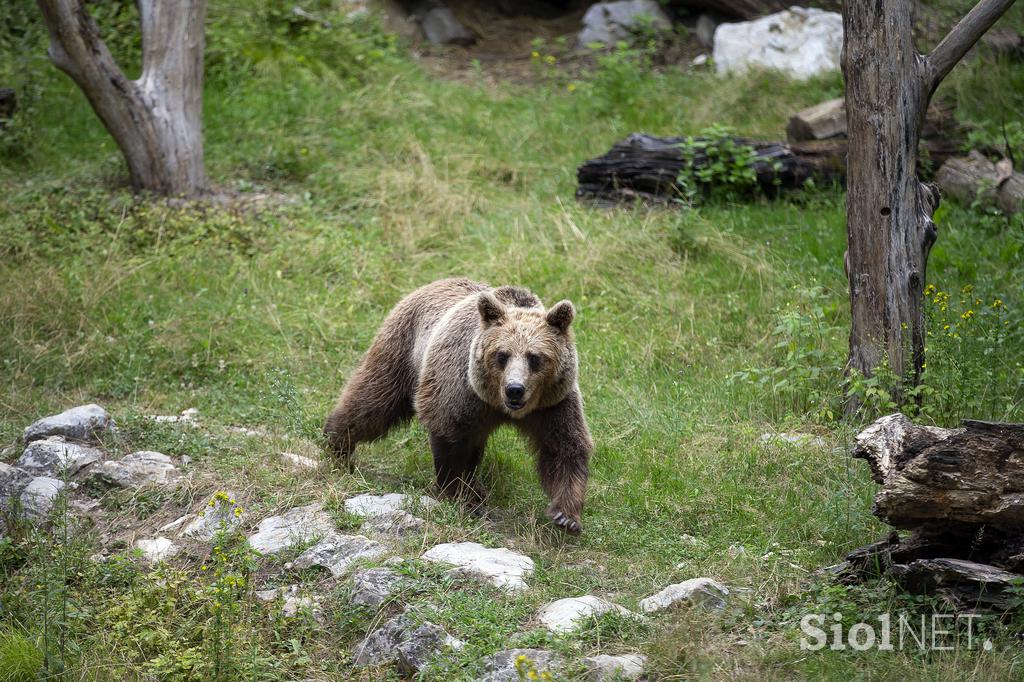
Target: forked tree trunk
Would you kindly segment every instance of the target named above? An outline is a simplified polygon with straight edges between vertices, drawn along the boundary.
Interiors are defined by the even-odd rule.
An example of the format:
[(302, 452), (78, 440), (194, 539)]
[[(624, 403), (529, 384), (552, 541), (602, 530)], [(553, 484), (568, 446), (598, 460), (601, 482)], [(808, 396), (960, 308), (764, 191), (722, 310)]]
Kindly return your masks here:
[(141, 20), (142, 42), (142, 74), (137, 80), (128, 80), (100, 37), (97, 25), (87, 10), (85, 0), (37, 0), (50, 35), (49, 55), (55, 65), (70, 76), (82, 91), (125, 157), (133, 187), (165, 195), (197, 195), (205, 185), (201, 123), (204, 35), (206, 0), (137, 0)]
[(845, 78), (849, 147), (847, 185), (848, 271), (851, 303), (850, 368), (869, 376), (884, 361), (899, 376), (905, 375), (909, 350), (915, 385), (924, 363), (925, 323), (922, 303), (928, 253), (938, 234), (931, 218), (939, 199), (936, 188), (921, 183), (916, 176), (919, 137), (928, 103), (939, 83), (988, 28), (1013, 4), (1013, 0), (982, 0), (928, 56), (918, 53), (913, 44), (912, 0), (844, 0), (844, 30), (843, 69)]

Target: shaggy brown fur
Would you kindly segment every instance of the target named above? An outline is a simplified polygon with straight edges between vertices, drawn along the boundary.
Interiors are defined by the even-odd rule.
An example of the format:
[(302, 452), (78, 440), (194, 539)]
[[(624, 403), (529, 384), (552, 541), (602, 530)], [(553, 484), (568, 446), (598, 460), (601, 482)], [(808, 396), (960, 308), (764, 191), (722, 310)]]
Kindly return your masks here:
[(323, 430), (335, 455), (349, 464), (356, 444), (381, 437), (394, 426), (416, 414), (429, 433), (439, 489), (450, 496), (471, 494), (474, 474), (490, 434), (501, 424), (512, 423), (526, 436), (536, 454), (541, 483), (551, 502), (546, 514), (570, 533), (579, 533), (592, 444), (577, 383), (577, 358), (570, 324), (576, 314), (570, 301), (562, 301), (546, 311), (532, 291), (510, 286), (495, 288), (465, 279), (447, 279), (428, 284), (401, 300), (387, 317), (372, 344), (345, 387)]

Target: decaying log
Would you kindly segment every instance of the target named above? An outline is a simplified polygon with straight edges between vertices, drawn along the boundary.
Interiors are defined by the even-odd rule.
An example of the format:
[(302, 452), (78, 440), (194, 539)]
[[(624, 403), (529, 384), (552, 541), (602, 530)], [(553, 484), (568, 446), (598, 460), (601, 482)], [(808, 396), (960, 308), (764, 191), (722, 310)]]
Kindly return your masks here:
[(889, 537), (848, 554), (844, 563), (828, 570), (834, 577), (845, 582), (886, 575), (912, 591), (939, 595), (964, 608), (1008, 609), (1012, 601), (1005, 588), (1024, 577), (1024, 424), (1006, 424), (967, 420), (961, 428), (951, 429), (916, 425), (900, 413), (879, 419), (856, 436), (852, 455), (869, 462), (873, 479), (883, 485), (875, 498), (873, 513), (888, 524), (911, 532), (902, 536), (894, 532)]
[[(685, 195), (679, 176), (687, 161), (684, 148), (690, 138), (682, 137), (661, 138), (634, 132), (626, 140), (616, 143), (606, 155), (584, 162), (578, 169), (577, 198), (605, 205), (641, 200), (657, 203), (671, 201)], [(842, 170), (835, 143), (810, 143), (791, 145), (783, 142), (750, 140), (745, 138), (731, 138), (732, 143), (751, 146), (754, 153), (753, 167), (759, 188), (772, 195), (782, 189), (802, 188), (808, 179), (830, 181), (841, 177)], [(706, 166), (707, 156), (701, 148), (708, 140), (696, 136), (691, 168), (698, 169)]]
[(978, 201), (985, 205), (995, 206), (1007, 214), (1016, 213), (1024, 209), (1024, 174), (1012, 170), (1009, 160), (997, 163), (991, 161), (978, 151), (972, 150), (967, 157), (949, 159), (941, 167), (936, 175), (935, 181), (943, 192), (967, 204)]
[[(577, 199), (605, 206), (642, 201), (652, 203), (667, 203), (686, 195), (678, 177), (685, 164), (683, 147), (690, 138), (699, 143), (707, 143), (706, 138), (671, 137), (663, 138), (635, 132), (624, 140), (616, 143), (608, 153), (584, 162), (578, 169)], [(752, 147), (755, 157), (753, 165), (757, 178), (757, 186), (769, 196), (776, 196), (781, 191), (801, 188), (810, 178), (822, 183), (843, 182), (846, 171), (847, 140), (841, 138), (796, 143), (756, 140), (738, 137), (729, 139), (734, 143)], [(958, 147), (948, 141), (939, 139), (924, 144), (930, 158), (944, 160), (958, 151)], [(707, 161), (706, 155), (698, 151), (692, 159), (692, 169), (701, 168)]]

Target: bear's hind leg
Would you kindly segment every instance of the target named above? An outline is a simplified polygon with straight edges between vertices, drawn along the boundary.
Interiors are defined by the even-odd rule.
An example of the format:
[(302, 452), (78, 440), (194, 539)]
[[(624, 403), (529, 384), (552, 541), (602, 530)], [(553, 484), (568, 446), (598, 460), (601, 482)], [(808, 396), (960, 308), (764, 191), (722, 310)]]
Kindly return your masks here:
[(486, 439), (471, 439), (455, 442), (449, 441), (431, 434), (430, 443), (434, 461), (438, 489), (443, 496), (462, 499), (475, 506), (483, 503), (484, 493), (475, 483), (475, 474), (484, 453)]
[(353, 468), (352, 453), (358, 443), (371, 441), (384, 436), (393, 426), (413, 416), (412, 392), (414, 381), (408, 368), (387, 364), (374, 363), (369, 355), (357, 369), (346, 385), (338, 403), (328, 418), (324, 430), (324, 434), (335, 457), (348, 465), (350, 472)]

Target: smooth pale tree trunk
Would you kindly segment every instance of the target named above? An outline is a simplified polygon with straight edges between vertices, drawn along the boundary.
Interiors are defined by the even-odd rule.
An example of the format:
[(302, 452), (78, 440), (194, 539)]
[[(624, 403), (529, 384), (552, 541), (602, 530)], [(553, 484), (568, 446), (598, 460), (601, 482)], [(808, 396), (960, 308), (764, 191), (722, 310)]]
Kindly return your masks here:
[(920, 132), (930, 98), (941, 81), (988, 28), (1013, 4), (1013, 0), (981, 0), (928, 55), (919, 54), (913, 43), (912, 0), (845, 0), (843, 4), (844, 42), (842, 62), (845, 79), (848, 134), (847, 188), (848, 270), (852, 315), (849, 368), (869, 377), (884, 361), (900, 377), (908, 370), (908, 353), (912, 364), (914, 384), (918, 383), (924, 362), (925, 326), (923, 303), (927, 259), (938, 232), (931, 218), (940, 198), (936, 187), (919, 182), (916, 173)]
[(205, 183), (201, 123), (204, 35), (206, 0), (137, 0), (141, 21), (142, 43), (142, 73), (137, 80), (127, 79), (100, 36), (98, 27), (86, 8), (85, 0), (37, 0), (50, 36), (49, 55), (56, 66), (69, 75), (80, 88), (124, 155), (134, 188), (164, 195), (195, 196), (203, 190)]

